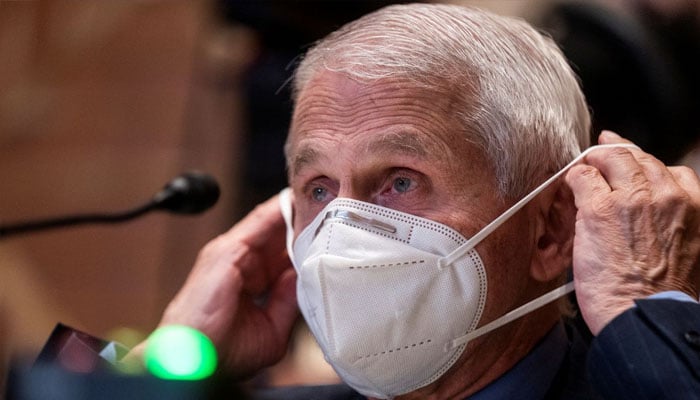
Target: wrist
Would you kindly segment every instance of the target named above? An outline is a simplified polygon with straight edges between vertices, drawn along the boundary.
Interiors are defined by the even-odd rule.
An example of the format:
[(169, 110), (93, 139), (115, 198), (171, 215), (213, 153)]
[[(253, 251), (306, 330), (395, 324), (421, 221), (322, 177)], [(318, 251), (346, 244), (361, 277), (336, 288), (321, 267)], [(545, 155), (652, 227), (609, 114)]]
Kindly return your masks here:
[(674, 290), (668, 290), (670, 291), (665, 291), (653, 294), (647, 297), (647, 299), (653, 299), (651, 300), (660, 299), (668, 299), (680, 301), (693, 302), (697, 303), (698, 299), (693, 297), (685, 292)]

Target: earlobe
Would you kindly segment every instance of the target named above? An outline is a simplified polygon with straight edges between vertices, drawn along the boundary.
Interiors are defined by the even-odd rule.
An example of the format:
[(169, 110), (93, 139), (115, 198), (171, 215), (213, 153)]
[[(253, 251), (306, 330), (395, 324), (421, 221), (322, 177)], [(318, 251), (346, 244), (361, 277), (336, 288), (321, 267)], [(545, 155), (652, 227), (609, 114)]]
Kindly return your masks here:
[(536, 226), (535, 249), (532, 260), (530, 271), (531, 276), (538, 281), (546, 282), (557, 278), (571, 265), (576, 213), (573, 195), (567, 185), (560, 183), (549, 192), (547, 198), (542, 199), (540, 212)]

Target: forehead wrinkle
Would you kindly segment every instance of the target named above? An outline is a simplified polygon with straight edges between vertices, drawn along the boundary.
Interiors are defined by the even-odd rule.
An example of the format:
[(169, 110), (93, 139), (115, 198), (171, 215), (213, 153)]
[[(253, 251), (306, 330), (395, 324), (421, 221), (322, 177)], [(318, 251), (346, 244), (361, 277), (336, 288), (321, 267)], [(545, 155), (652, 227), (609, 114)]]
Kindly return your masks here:
[[(414, 133), (404, 132), (397, 132), (395, 133), (385, 133), (368, 141), (364, 147), (364, 154), (375, 153), (373, 154), (387, 155), (398, 154), (424, 158), (429, 154), (428, 149), (434, 145), (420, 135)], [(296, 175), (300, 170), (306, 166), (316, 162), (322, 157), (321, 153), (309, 144), (305, 144), (300, 147), (291, 164), (291, 171), (292, 175)]]
[(417, 134), (406, 132), (398, 132), (394, 133), (386, 133), (379, 136), (368, 141), (365, 150), (365, 154), (370, 152), (384, 154), (401, 154), (416, 157), (425, 157), (428, 153), (429, 143), (421, 136)]

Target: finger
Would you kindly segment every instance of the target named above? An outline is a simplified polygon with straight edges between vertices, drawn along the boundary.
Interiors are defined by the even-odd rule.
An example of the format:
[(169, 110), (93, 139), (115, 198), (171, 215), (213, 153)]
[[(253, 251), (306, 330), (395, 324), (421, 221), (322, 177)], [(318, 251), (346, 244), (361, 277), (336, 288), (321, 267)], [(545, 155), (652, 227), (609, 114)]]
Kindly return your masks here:
[[(642, 166), (648, 179), (652, 182), (656, 182), (668, 179), (671, 175), (664, 164), (654, 156), (639, 149), (628, 149), (636, 159)], [(628, 144), (632, 144), (634, 143), (611, 131), (603, 130), (599, 137), (599, 144), (619, 144), (623, 143)]]
[[(279, 206), (278, 195), (273, 197), (260, 204), (244, 218), (227, 232), (223, 234), (224, 240), (237, 239), (254, 248), (267, 248), (271, 245), (270, 240), (279, 236), (279, 232), (284, 230), (284, 221)], [(284, 240), (281, 243), (275, 241), (271, 244), (284, 245)]]
[(669, 167), (668, 170), (673, 176), (678, 185), (683, 189), (695, 200), (696, 204), (700, 202), (700, 178), (695, 171), (688, 167), (682, 166), (677, 166), (675, 167)]
[(574, 196), (575, 205), (579, 209), (584, 209), (590, 207), (596, 200), (596, 199), (609, 194), (612, 190), (604, 178), (596, 168), (586, 165), (576, 165), (569, 170), (565, 177), (565, 181), (569, 186)]
[(267, 305), (266, 313), (273, 324), (279, 339), (285, 341), (287, 340), (299, 313), (296, 298), (296, 273), (292, 267), (284, 271), (276, 281), (272, 289)]
[(248, 248), (249, 256), (241, 260), (240, 268), (246, 273), (249, 268), (258, 269), (276, 265), (286, 258), (286, 230), (285, 225), (278, 202), (278, 196), (275, 196), (259, 205), (229, 231), (222, 236), (221, 240), (231, 243), (240, 243)]
[(632, 144), (634, 143), (622, 137), (616, 133), (612, 131), (607, 130), (603, 130), (599, 136), (598, 141), (599, 144), (619, 144), (623, 143), (628, 144)]
[[(203, 261), (210, 268), (195, 268), (182, 288), (168, 306), (162, 318), (160, 325), (179, 324), (195, 327), (203, 332), (218, 345), (225, 335), (226, 325), (227, 317), (235, 314), (239, 304), (239, 297), (243, 284), (239, 269), (229, 267), (229, 260), (223, 260), (218, 257)], [(220, 315), (222, 312), (227, 315)], [(214, 262), (210, 266), (210, 261)]]
[[(671, 173), (668, 167), (654, 156), (639, 149), (628, 149), (641, 168), (647, 180), (657, 192), (661, 193), (674, 191), (678, 189), (675, 175)], [(611, 131), (602, 131), (598, 141), (602, 144), (626, 143), (631, 144), (633, 143)]]
[(598, 170), (613, 191), (633, 191), (638, 188), (647, 184), (647, 178), (645, 171), (631, 151), (626, 148), (614, 147), (615, 148), (598, 149), (592, 152), (585, 157), (585, 163), (594, 167)]
[[(255, 296), (266, 292), (283, 270), (291, 266), (286, 250), (285, 239), (286, 231), (278, 201), (279, 197), (275, 196), (258, 206), (228, 231), (218, 237), (208, 245), (205, 254), (208, 259), (219, 259), (226, 264), (222, 268), (234, 268), (240, 271), (243, 278), (244, 291)], [(211, 268), (212, 262), (202, 262), (207, 268)]]
[(263, 256), (258, 253), (251, 253), (250, 257), (248, 258), (249, 262), (241, 266), (240, 268), (244, 277), (244, 290), (248, 293), (255, 297), (265, 294), (270, 291), (275, 282), (286, 270), (293, 269), (291, 262), (285, 251), (278, 253), (274, 257), (268, 254)]

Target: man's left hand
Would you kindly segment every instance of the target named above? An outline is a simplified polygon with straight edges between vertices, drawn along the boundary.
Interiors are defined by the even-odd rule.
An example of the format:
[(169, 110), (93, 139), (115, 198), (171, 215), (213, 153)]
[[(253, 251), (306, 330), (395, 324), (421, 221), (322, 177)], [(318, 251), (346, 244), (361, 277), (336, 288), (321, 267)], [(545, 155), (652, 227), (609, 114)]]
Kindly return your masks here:
[[(577, 298), (583, 317), (593, 334), (597, 334), (607, 323), (633, 305), (633, 301), (662, 291), (679, 290), (697, 299), (700, 282), (700, 180), (695, 172), (685, 167), (668, 167), (652, 156), (639, 150), (624, 148), (609, 148), (594, 151), (586, 157), (585, 164), (572, 167), (565, 179), (574, 193), (577, 212), (573, 256), (574, 278)], [(600, 144), (631, 143), (611, 132), (603, 132), (599, 140)]]

